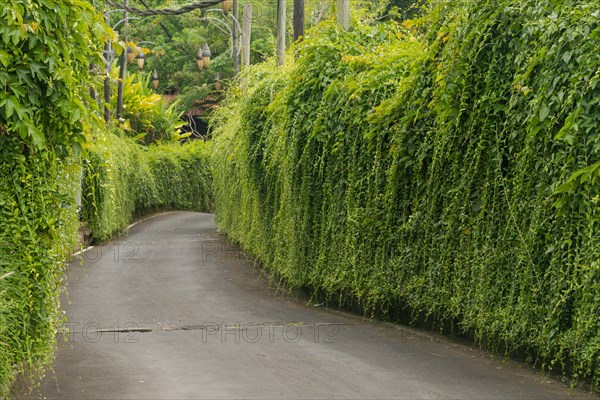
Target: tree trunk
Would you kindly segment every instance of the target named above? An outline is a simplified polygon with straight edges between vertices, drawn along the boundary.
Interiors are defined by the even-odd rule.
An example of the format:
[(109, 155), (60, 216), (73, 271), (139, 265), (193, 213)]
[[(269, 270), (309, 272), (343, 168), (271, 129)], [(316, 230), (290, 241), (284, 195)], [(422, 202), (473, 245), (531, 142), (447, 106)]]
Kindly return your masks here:
[(286, 0), (278, 0), (277, 31), (277, 49), (276, 53), (277, 57), (277, 65), (284, 65), (285, 59), (286, 37), (285, 33), (286, 29)]
[(248, 4), (244, 6), (243, 16), (242, 35), (242, 49), (243, 65), (246, 66), (250, 65), (250, 53), (251, 35), (252, 13), (252, 4)]
[(345, 30), (349, 30), (350, 26), (350, 5), (349, 0), (337, 0), (337, 18), (338, 24), (344, 28)]
[(294, 0), (294, 41), (298, 40), (300, 37), (304, 36), (304, 26), (305, 18), (304, 14), (305, 8), (305, 0)]

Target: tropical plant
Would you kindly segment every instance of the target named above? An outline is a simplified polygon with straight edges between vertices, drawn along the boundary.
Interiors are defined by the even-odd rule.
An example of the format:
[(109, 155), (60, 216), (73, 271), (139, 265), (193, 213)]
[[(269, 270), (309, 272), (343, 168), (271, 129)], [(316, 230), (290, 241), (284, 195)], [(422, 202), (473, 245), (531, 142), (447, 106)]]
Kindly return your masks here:
[[(182, 120), (182, 112), (180, 108), (180, 102), (176, 101), (169, 104), (162, 96), (154, 92), (150, 87), (151, 74), (140, 74), (130, 73), (123, 83), (123, 120), (119, 122), (120, 127), (133, 136), (147, 144), (160, 140), (179, 140), (183, 138), (180, 128), (186, 123)], [(113, 69), (113, 81), (117, 83), (118, 69)], [(112, 98), (112, 107), (116, 108), (117, 98)]]
[(105, 240), (125, 229), (134, 216), (160, 209), (183, 209), (199, 211), (211, 211), (212, 204), (211, 178), (207, 160), (209, 144), (199, 141), (193, 141), (183, 144), (176, 142), (152, 144), (144, 147), (124, 132), (114, 127), (108, 132), (98, 132), (96, 136), (90, 143), (84, 160), (83, 177), (83, 202), (82, 217), (89, 225), (93, 232), (93, 240)]
[(214, 117), (213, 165), (216, 217), (219, 227), (290, 286), (310, 289), (313, 298), (391, 318), (406, 315), (441, 330), (470, 336), (489, 347), (534, 359), (537, 365), (577, 380), (584, 379), (598, 387), (600, 363), (600, 247), (599, 227), (600, 93), (600, 12), (594, 0), (482, 0), (467, 2), (429, 1), (418, 19), (382, 25), (361, 25), (355, 20), (353, 29), (346, 33), (330, 23), (321, 24), (290, 52), (289, 63), (281, 70), (271, 62), (248, 69)]
[(86, 1), (77, 0), (53, 1), (31, 0), (7, 0), (0, 7), (0, 150), (0, 277), (0, 397), (5, 396), (16, 373), (26, 370), (41, 374), (43, 365), (51, 359), (57, 328), (62, 318), (58, 308), (58, 297), (64, 261), (75, 244), (77, 224), (75, 190), (80, 171), (75, 156), (85, 139), (84, 133), (93, 124), (95, 104), (88, 93), (93, 85), (89, 64), (101, 62), (101, 46), (109, 35), (100, 17)]

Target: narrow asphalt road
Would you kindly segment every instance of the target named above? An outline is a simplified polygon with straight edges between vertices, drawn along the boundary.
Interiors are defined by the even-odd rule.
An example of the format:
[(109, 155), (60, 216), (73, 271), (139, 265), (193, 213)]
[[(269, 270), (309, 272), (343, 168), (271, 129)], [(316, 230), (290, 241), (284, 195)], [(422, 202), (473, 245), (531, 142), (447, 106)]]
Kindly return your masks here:
[(273, 290), (236, 248), (226, 243), (216, 230), (212, 215), (187, 212), (173, 212), (149, 218), (134, 226), (127, 235), (85, 252), (82, 263), (74, 262), (67, 275), (67, 285), (62, 302), (71, 332), (60, 335), (56, 362), (36, 391), (28, 394), (21, 388), (16, 398), (75, 399), (175, 399), (210, 398), (242, 399), (253, 398), (434, 399), (535, 399), (589, 398), (586, 393), (567, 390), (560, 382), (542, 376), (527, 366), (502, 361), (472, 347), (408, 328), (373, 322), (363, 318), (312, 306)]

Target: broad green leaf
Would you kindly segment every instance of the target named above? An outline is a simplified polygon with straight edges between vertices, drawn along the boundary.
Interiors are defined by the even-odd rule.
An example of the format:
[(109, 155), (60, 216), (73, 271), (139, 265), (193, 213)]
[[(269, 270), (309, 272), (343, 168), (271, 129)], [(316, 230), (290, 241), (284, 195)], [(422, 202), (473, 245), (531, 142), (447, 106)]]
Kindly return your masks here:
[(540, 122), (543, 122), (547, 117), (549, 113), (549, 109), (547, 105), (543, 104), (539, 111), (539, 116)]
[(4, 67), (8, 67), (10, 63), (10, 55), (4, 50), (0, 49), (0, 62)]

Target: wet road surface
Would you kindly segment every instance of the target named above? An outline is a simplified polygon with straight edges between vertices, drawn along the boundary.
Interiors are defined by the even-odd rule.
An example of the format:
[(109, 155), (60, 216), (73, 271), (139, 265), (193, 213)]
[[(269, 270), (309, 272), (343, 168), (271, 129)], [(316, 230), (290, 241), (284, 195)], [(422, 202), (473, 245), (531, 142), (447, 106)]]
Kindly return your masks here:
[(60, 334), (56, 362), (37, 390), (27, 395), (21, 388), (16, 398), (77, 399), (189, 399), (204, 398), (247, 399), (251, 398), (288, 399), (388, 399), (538, 399), (589, 398), (586, 393), (568, 390), (560, 382), (543, 376), (524, 364), (503, 362), (473, 347), (407, 327), (374, 322), (364, 318), (308, 305), (304, 300), (290, 297), (273, 289), (237, 248), (229, 244), (217, 232), (212, 215), (187, 212), (172, 212), (151, 217), (135, 225), (128, 234), (84, 253), (82, 263), (71, 264), (62, 303), (68, 317), (69, 333)]

